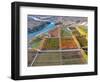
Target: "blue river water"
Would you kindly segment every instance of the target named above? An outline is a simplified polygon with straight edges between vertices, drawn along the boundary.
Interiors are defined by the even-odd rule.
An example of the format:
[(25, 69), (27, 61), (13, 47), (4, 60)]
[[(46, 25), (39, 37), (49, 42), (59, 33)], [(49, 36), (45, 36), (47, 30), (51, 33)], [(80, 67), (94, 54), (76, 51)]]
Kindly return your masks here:
[(55, 27), (56, 29), (55, 24), (54, 22), (50, 22), (49, 24), (44, 27), (42, 27), (44, 28), (40, 30), (35, 32), (29, 33), (28, 34), (28, 40), (32, 39), (34, 37), (41, 35), (43, 33), (45, 33), (49, 31), (54, 29)]

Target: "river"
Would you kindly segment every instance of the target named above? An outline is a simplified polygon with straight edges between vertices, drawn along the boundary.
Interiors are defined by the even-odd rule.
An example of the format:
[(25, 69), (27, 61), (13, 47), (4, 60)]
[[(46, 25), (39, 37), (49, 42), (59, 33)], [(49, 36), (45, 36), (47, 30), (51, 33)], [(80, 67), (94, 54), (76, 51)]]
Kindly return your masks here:
[(50, 22), (49, 24), (44, 27), (42, 27), (44, 28), (40, 30), (35, 32), (29, 33), (28, 34), (28, 40), (30, 40), (34, 37), (36, 37), (42, 34), (43, 33), (45, 33), (49, 31), (55, 29), (53, 28), (57, 28), (55, 26), (55, 22)]

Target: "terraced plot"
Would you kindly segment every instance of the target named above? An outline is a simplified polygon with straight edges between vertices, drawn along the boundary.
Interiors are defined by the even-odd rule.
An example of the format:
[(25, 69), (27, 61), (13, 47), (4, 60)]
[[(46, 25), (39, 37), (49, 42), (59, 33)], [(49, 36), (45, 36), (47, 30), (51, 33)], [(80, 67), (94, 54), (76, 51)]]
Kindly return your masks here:
[(80, 33), (82, 35), (86, 37), (87, 40), (88, 36), (88, 30), (86, 26), (81, 25), (77, 27), (77, 29)]
[(60, 65), (60, 61), (61, 57), (60, 58), (60, 53), (56, 52), (47, 52), (43, 53), (38, 53), (38, 55), (36, 59), (33, 64), (33, 66), (42, 66), (55, 65)]
[(31, 66), (31, 64), (33, 60), (36, 55), (37, 52), (35, 51), (28, 51), (28, 57), (27, 55), (28, 59), (28, 66)]
[(55, 50), (59, 49), (59, 38), (46, 38), (43, 44), (42, 49), (43, 50)]
[(72, 37), (68, 37), (70, 38), (61, 38), (61, 49), (69, 49), (78, 48), (77, 45)]
[(86, 33), (88, 32), (88, 30), (86, 26), (81, 25), (81, 26), (78, 27), (79, 29)]
[(41, 46), (40, 45), (42, 40), (42, 38), (38, 37), (36, 38), (35, 38), (28, 44), (32, 47), (30, 48), (37, 49)]
[(80, 33), (76, 30), (75, 30), (71, 32), (74, 34), (72, 35), (76, 36), (80, 36)]
[(62, 63), (63, 65), (72, 64), (85, 64), (86, 62), (83, 57), (81, 52), (79, 51), (70, 51), (66, 52), (62, 52)]
[(79, 42), (81, 47), (87, 47), (87, 41), (86, 37), (82, 36), (78, 36), (76, 37)]
[(69, 37), (70, 36), (71, 38), (72, 34), (69, 28), (68, 27), (64, 28), (64, 26), (61, 30), (61, 37)]

